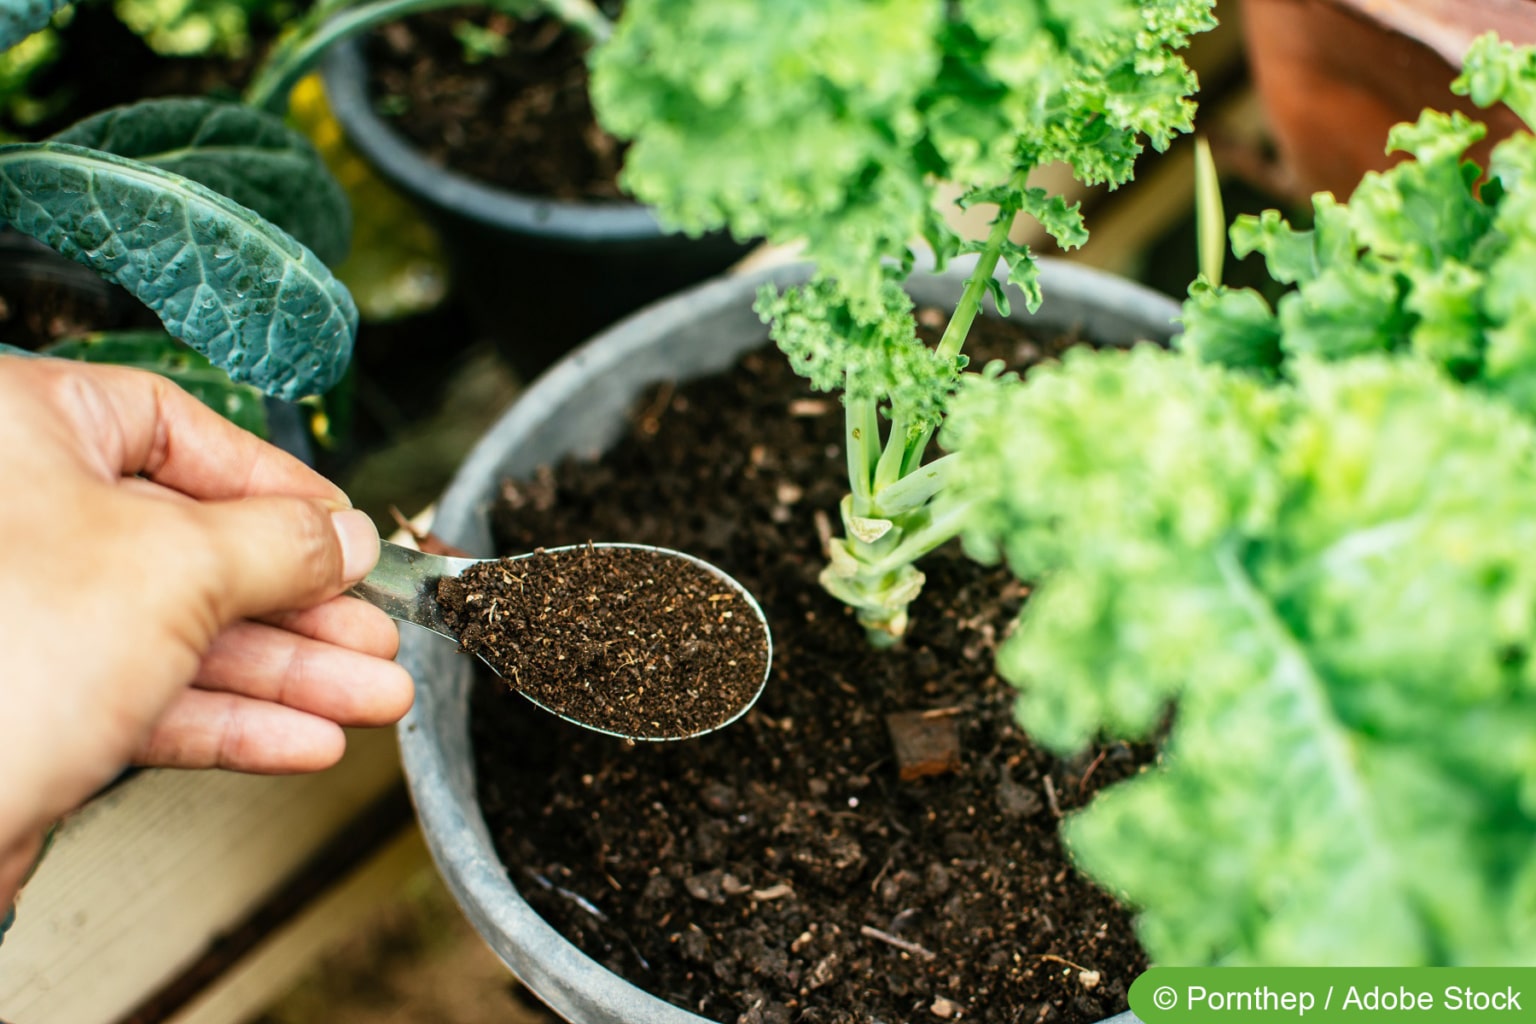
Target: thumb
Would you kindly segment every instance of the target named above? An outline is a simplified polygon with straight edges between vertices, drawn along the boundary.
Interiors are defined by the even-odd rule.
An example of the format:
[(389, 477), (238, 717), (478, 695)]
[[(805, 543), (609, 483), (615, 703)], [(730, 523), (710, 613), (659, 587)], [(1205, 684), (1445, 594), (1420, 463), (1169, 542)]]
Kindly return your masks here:
[(366, 575), (379, 558), (379, 536), (371, 519), (363, 512), (315, 499), (283, 497), (255, 497), (232, 501), (199, 503), (197, 511), (213, 562), (215, 600), (221, 622), (311, 607), (336, 595)]

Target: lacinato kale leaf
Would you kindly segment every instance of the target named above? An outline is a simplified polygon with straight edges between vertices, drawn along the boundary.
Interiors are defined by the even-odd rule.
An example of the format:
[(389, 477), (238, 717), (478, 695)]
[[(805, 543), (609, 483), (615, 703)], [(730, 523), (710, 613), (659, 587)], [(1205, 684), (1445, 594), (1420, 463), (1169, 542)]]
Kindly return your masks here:
[(237, 381), (250, 383), (285, 400), (322, 392), (337, 383), (348, 362), (357, 326), (357, 310), (349, 294), (312, 252), (250, 210), (200, 184), (163, 169), (83, 147), (52, 142), (0, 145), (0, 220), (120, 284), (151, 308), (174, 336), (198, 350)]
[[(1155, 767), (1107, 791), (1064, 825), (1076, 863), (1139, 910), (1139, 934), (1155, 961), (1176, 964), (1518, 964), (1536, 955), (1536, 633), (1536, 430), (1521, 416), (1419, 361), (1378, 356), (1326, 363), (1297, 358), (1290, 383), (1270, 388), (1254, 376), (1144, 347), (1130, 354), (1077, 353), (1019, 385), (984, 377), (968, 381), (944, 431), (958, 464), (938, 507), (969, 505), (965, 541), (978, 555), (1003, 557), (1038, 588), (999, 656), (1000, 670), (1023, 689), (1019, 719), (1032, 734), (1060, 750), (1075, 750), (1097, 734), (1163, 741)], [(1018, 437), (1031, 439), (1026, 458), (1011, 451)]]
[(53, 14), (70, 4), (74, 0), (0, 0), (0, 50), (7, 50), (17, 45), (30, 35), (46, 27)]
[(352, 213), (345, 193), (308, 140), (277, 117), (244, 105), (199, 98), (173, 98), (146, 100), (129, 106), (109, 109), (78, 122), (50, 140), (102, 151), (159, 167), (195, 181), (256, 212), (313, 251), (325, 264), (333, 266), (345, 259), (350, 245)]

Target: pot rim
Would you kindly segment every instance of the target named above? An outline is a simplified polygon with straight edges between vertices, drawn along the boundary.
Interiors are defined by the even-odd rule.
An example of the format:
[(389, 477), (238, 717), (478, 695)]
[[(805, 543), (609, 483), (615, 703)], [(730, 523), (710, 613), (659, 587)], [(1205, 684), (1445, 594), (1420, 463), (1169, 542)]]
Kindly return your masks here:
[[(474, 793), (473, 764), (450, 765), (445, 747), (435, 742), (429, 711), (440, 704), (436, 692), (424, 692), (397, 728), (403, 765), (424, 836), (441, 875), (471, 922), (517, 977), (558, 1012), (605, 1014), (571, 1019), (581, 1024), (710, 1024), (706, 1019), (666, 1002), (596, 963), (536, 914), (513, 885), (490, 840), (489, 830), (476, 802), (474, 821), (454, 797), (447, 780), (456, 776)], [(715, 280), (678, 293), (633, 314), (587, 341), (533, 382), (471, 450), (438, 505), (432, 529), (450, 543), (466, 543), (465, 530), (485, 516), (486, 481), (499, 479), (508, 454), (545, 419), (550, 408), (599, 374), (623, 371), (634, 353), (673, 333), (680, 324), (707, 318), (729, 308), (749, 305), (761, 284), (783, 287), (809, 279), (812, 267), (798, 263)], [(1132, 325), (1140, 337), (1167, 338), (1180, 308), (1176, 302), (1135, 282), (1085, 266), (1042, 258), (1040, 278), (1047, 304), (1093, 310)], [(399, 661), (416, 677), (425, 678), (426, 653), (446, 640), (403, 626)], [(975, 259), (955, 259), (940, 275), (931, 275), (921, 263), (914, 276), (963, 280)], [(498, 939), (529, 953), (514, 965)], [(1140, 1024), (1128, 1011), (1105, 1020), (1102, 1024)], [(571, 992), (578, 993), (582, 1008), (555, 1005)], [(435, 684), (424, 680), (417, 688), (424, 691)], [(1151, 325), (1169, 324), (1161, 333)]]
[(664, 229), (651, 208), (634, 201), (591, 203), (541, 197), (500, 188), (432, 162), (374, 111), (368, 95), (366, 65), (358, 37), (340, 40), (327, 51), (320, 69), (330, 109), (355, 147), (388, 178), (406, 190), (455, 215), (499, 229), (533, 236), (589, 241), (631, 241), (652, 239), (673, 233)]

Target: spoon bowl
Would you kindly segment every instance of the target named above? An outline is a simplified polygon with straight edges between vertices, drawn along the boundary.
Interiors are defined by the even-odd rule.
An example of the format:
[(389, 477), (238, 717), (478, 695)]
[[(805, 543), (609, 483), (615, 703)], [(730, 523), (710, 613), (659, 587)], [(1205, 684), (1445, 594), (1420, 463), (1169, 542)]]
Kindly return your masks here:
[(700, 569), (733, 592), (750, 609), (756, 626), (760, 628), (765, 659), (762, 674), (746, 699), (700, 727), (681, 734), (660, 729), (621, 732), (598, 721), (552, 707), (531, 693), (519, 678), (509, 678), (481, 653), (476, 656), (514, 689), (537, 706), (569, 722), (601, 733), (631, 740), (652, 741), (686, 739), (704, 735), (737, 720), (750, 709), (764, 690), (772, 660), (772, 637), (764, 613), (753, 595), (738, 581), (711, 563), (685, 553), (650, 545), (619, 543), (593, 543), (546, 549), (508, 558), (479, 559), (434, 555), (383, 540), (375, 569), (349, 591), (400, 621), (409, 622), (461, 643), (463, 639), (446, 617), (438, 596), (438, 583), (444, 578), (457, 578), (471, 568), (484, 563), (510, 564), (539, 557), (612, 549), (638, 553), (660, 564), (674, 559)]

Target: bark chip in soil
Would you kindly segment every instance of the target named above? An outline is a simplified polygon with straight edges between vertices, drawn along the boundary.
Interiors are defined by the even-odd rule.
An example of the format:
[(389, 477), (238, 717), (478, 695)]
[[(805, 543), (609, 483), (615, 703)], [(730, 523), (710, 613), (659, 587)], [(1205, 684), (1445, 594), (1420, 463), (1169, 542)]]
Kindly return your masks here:
[(440, 579), (437, 593), (446, 620), (460, 635), (462, 650), (483, 656), (514, 688), (549, 710), (590, 727), (623, 736), (657, 739), (686, 738), (714, 728), (738, 715), (758, 694), (768, 665), (767, 635), (758, 614), (736, 589), (699, 564), (642, 548), (585, 546), (475, 564), (459, 576)]

